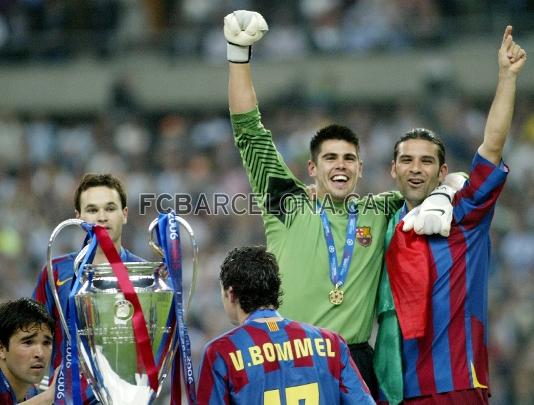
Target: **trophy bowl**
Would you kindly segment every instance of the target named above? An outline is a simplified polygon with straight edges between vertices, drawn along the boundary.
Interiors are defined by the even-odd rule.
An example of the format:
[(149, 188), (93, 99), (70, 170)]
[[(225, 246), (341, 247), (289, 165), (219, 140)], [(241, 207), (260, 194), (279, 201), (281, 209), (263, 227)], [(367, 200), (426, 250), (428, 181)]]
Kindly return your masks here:
[[(189, 339), (184, 319), (194, 292), (198, 267), (198, 247), (191, 226), (182, 218), (171, 212), (152, 221), (149, 227), (149, 244), (164, 262), (123, 262), (108, 245), (112, 243), (106, 231), (102, 235), (101, 228), (78, 219), (68, 219), (57, 225), (50, 236), (47, 252), (47, 268), (49, 285), (58, 311), (58, 316), (66, 338), (63, 342), (64, 355), (59, 375), (62, 380), (70, 376), (73, 381), (82, 374), (88, 381), (99, 401), (104, 405), (151, 404), (161, 391), (161, 383), (169, 371), (175, 355), (181, 356), (182, 376), (189, 404), (195, 404), (195, 388), (192, 367)], [(83, 247), (77, 255), (73, 265), (74, 282), (69, 295), (70, 302), (60, 299), (54, 278), (52, 255), (53, 244), (60, 232), (68, 226), (79, 226), (88, 233)], [(189, 236), (192, 248), (193, 272), (187, 305), (183, 311), (180, 241), (178, 224), (185, 228)], [(99, 238), (108, 246), (106, 256), (113, 263), (90, 264)], [(180, 384), (180, 367), (172, 369), (171, 384)], [(162, 247), (153, 240), (154, 233), (164, 242)], [(56, 400), (62, 400), (64, 392), (56, 389)], [(81, 395), (79, 384), (70, 393)], [(122, 288), (127, 291), (128, 299), (124, 295)]]
[[(136, 351), (135, 337), (132, 324), (134, 308), (119, 289), (117, 279), (110, 265), (106, 263), (97, 265), (86, 265), (81, 271), (81, 280), (82, 286), (75, 297), (78, 320), (77, 330), (80, 341), (80, 356), (86, 364), (87, 376), (101, 401), (106, 404), (148, 404), (157, 394), (150, 389), (146, 372)], [(168, 324), (172, 309), (174, 290), (166, 284), (168, 273), (165, 264), (156, 262), (129, 262), (124, 263), (128, 270), (128, 274), (140, 301), (148, 332), (156, 364), (161, 365), (158, 377), (160, 383), (165, 378), (174, 353), (171, 343), (174, 339), (175, 328)]]

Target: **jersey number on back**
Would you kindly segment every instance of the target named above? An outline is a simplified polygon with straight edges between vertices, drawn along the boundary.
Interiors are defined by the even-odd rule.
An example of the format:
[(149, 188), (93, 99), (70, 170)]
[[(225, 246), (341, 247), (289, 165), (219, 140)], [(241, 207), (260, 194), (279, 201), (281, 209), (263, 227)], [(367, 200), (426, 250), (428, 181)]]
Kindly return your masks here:
[[(308, 384), (284, 388), (286, 400), (285, 403), (288, 405), (301, 405), (303, 400), (305, 405), (319, 405), (319, 388), (317, 382)], [(280, 390), (277, 389), (264, 392), (264, 405), (281, 405)]]

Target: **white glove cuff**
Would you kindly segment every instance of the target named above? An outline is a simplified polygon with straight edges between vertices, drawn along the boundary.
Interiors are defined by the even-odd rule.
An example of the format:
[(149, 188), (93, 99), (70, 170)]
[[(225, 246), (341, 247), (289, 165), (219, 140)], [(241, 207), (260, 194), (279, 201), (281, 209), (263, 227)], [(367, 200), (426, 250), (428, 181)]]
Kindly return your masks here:
[(447, 175), (442, 183), (444, 185), (450, 186), (457, 191), (459, 191), (463, 186), (465, 182), (468, 178), (468, 174), (461, 172), (454, 172), (456, 173), (451, 173), (447, 174)]
[(431, 196), (435, 196), (440, 195), (445, 196), (452, 204), (452, 201), (457, 190), (456, 191), (453, 187), (446, 185), (441, 185), (437, 187), (430, 193), (429, 197)]
[(250, 61), (251, 53), (251, 46), (241, 46), (230, 43), (227, 43), (227, 58), (229, 62), (236, 63), (247, 63)]

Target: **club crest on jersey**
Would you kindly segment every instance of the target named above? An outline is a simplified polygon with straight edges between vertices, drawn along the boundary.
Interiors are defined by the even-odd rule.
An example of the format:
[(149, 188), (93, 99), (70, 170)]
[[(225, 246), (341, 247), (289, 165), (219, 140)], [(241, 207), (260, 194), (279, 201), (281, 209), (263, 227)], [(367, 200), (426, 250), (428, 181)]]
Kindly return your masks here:
[(367, 226), (363, 227), (357, 227), (356, 232), (356, 238), (359, 244), (364, 247), (367, 247), (371, 245), (372, 241), (371, 227)]

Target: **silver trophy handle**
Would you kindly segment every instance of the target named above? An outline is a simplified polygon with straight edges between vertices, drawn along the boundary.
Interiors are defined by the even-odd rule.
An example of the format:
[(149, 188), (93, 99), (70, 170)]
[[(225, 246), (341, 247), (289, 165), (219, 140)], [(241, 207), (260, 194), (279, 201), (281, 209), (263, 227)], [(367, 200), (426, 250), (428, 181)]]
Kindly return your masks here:
[[(80, 338), (76, 334), (76, 343), (73, 343), (63, 311), (54, 279), (52, 259), (52, 249), (54, 241), (62, 230), (67, 227), (75, 225), (83, 229), (82, 225), (85, 221), (78, 219), (69, 219), (60, 223), (53, 231), (49, 239), (47, 250), (47, 270), (49, 286), (51, 290), (54, 301), (58, 310), (61, 325), (70, 344), (72, 345), (77, 344), (81, 346)], [(73, 269), (75, 277), (78, 277), (78, 267), (85, 256), (90, 245), (86, 245), (78, 254), (75, 260)], [(81, 372), (85, 375), (89, 375), (88, 373), (89, 367), (84, 358), (80, 360)], [(102, 400), (101, 395), (90, 382), (90, 383), (98, 398)]]
[[(195, 292), (197, 279), (198, 269), (198, 245), (192, 228), (186, 220), (179, 216), (175, 216), (176, 220), (185, 228), (188, 233), (191, 244), (193, 255), (193, 271), (191, 284), (185, 310), (186, 318), (188, 315), (191, 302), (193, 296)], [(163, 249), (153, 240), (154, 230), (158, 223), (158, 219), (154, 219), (150, 224), (148, 229), (150, 238), (149, 243), (150, 247), (163, 258), (164, 255)]]
[(79, 277), (79, 268), (86, 255), (88, 250), (89, 250), (90, 244), (86, 244), (80, 251), (77, 255), (74, 261), (73, 268), (74, 273), (75, 277)]
[[(47, 251), (47, 270), (49, 286), (51, 290), (58, 312), (61, 324), (70, 343), (72, 344), (71, 338), (68, 327), (59, 298), (54, 278), (52, 259), (52, 250), (53, 244), (56, 238), (63, 229), (69, 226), (75, 225), (80, 227), (85, 221), (78, 219), (69, 219), (60, 223), (53, 231), (49, 239)], [(87, 250), (85, 247), (80, 253), (84, 252), (84, 256)], [(78, 255), (77, 259), (81, 255)], [(75, 273), (76, 277), (77, 273)]]

